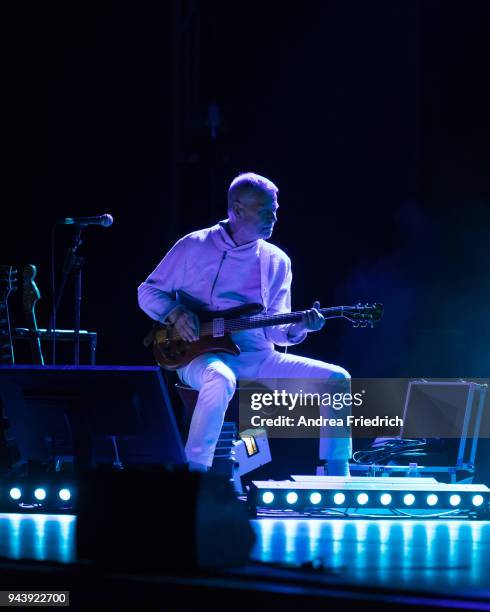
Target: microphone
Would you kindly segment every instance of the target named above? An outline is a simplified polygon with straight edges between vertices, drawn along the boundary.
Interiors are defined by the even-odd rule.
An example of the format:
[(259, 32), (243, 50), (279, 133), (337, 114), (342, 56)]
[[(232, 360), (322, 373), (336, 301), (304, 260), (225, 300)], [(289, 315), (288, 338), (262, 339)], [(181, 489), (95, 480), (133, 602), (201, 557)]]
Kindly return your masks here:
[(110, 227), (113, 223), (113, 219), (112, 215), (108, 214), (104, 214), (104, 215), (88, 217), (82, 217), (74, 218), (68, 217), (60, 221), (59, 223), (67, 225), (77, 225), (81, 226), (96, 225), (104, 227)]

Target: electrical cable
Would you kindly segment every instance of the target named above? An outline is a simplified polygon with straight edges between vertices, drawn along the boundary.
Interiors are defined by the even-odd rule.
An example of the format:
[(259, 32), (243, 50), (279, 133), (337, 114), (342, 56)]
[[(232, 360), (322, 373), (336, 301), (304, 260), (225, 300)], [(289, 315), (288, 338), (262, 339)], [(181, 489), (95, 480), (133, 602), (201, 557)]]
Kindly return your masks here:
[(379, 464), (391, 459), (402, 457), (420, 457), (426, 455), (427, 441), (424, 439), (398, 439), (387, 442), (378, 448), (374, 448), (357, 451), (353, 454), (352, 462), (363, 464)]

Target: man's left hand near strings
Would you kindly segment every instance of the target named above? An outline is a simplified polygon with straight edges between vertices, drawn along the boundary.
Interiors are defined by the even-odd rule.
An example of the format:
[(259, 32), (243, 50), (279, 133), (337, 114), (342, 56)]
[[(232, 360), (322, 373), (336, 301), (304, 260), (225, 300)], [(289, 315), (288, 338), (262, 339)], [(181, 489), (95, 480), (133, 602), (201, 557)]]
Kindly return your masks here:
[(319, 310), (320, 308), (320, 301), (315, 301), (311, 309), (304, 311), (303, 316), (303, 320), (300, 322), (295, 324), (292, 327), (290, 332), (292, 336), (300, 334), (305, 331), (308, 333), (321, 330), (325, 324), (325, 319)]

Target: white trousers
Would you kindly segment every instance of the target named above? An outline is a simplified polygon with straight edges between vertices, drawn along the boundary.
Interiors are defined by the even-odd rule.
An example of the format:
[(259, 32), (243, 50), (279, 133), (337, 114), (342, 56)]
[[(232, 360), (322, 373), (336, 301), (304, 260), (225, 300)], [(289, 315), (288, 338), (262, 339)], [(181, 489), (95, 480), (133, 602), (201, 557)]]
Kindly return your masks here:
[[(233, 356), (223, 353), (210, 353), (199, 356), (186, 366), (178, 370), (178, 374), (183, 383), (199, 391), (199, 395), (191, 422), (188, 438), (185, 448), (188, 461), (202, 464), (208, 466), (212, 465), (215, 448), (220, 434), (226, 410), (235, 391), (237, 378), (254, 379), (289, 378), (313, 378), (328, 382), (335, 382), (336, 390), (341, 382), (344, 393), (350, 393), (350, 375), (346, 370), (338, 366), (309, 358), (282, 353), (275, 350), (260, 350), (262, 351), (243, 352), (238, 356)], [(352, 453), (352, 442), (348, 433), (342, 437), (329, 438), (321, 436), (319, 442), (319, 459), (348, 461)], [(330, 418), (339, 418), (338, 412), (331, 408), (322, 406), (321, 415)], [(346, 418), (349, 408), (344, 408), (342, 417)]]

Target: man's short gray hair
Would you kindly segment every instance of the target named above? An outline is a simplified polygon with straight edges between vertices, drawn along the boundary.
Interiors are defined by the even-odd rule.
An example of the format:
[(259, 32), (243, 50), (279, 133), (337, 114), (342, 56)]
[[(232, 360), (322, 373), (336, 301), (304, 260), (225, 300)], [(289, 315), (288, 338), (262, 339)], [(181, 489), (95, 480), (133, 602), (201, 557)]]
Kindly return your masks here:
[(228, 192), (228, 209), (229, 211), (234, 201), (246, 201), (255, 195), (263, 193), (268, 193), (272, 195), (276, 194), (278, 190), (277, 186), (267, 178), (251, 172), (247, 172), (239, 175), (231, 182)]

